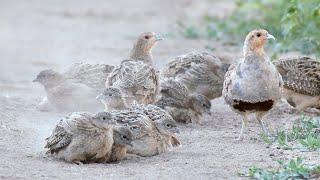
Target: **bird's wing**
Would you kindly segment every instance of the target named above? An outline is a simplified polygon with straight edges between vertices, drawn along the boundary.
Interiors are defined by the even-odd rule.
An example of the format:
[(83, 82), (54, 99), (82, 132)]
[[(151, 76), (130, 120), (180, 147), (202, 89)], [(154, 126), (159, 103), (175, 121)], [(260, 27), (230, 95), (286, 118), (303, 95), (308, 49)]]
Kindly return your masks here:
[(99, 91), (96, 89), (86, 85), (86, 84), (76, 82), (72, 80), (68, 80), (64, 82), (55, 87), (50, 89), (50, 93), (55, 97), (63, 96), (62, 97), (68, 96), (70, 97), (72, 96), (76, 101), (77, 99), (75, 98), (79, 98), (78, 100), (82, 100), (81, 99), (90, 97), (94, 102), (95, 98)]
[[(187, 54), (176, 57), (175, 59), (168, 63), (164, 69), (161, 73), (163, 73), (161, 75), (165, 77), (177, 77), (178, 75), (193, 74), (190, 70), (191, 69), (198, 65), (202, 65), (204, 66), (198, 68), (203, 68), (201, 72), (206, 71), (211, 71), (217, 75), (222, 76), (216, 72), (219, 69), (224, 72), (221, 74), (224, 74), (227, 70), (230, 65), (230, 62), (226, 60), (205, 52), (192, 52)], [(195, 70), (195, 75), (196, 77), (199, 72), (200, 71)], [(205, 67), (207, 69), (203, 69)]]
[(320, 62), (317, 61), (308, 57), (296, 57), (292, 58), (282, 59), (276, 62), (275, 64), (278, 70), (282, 77), (283, 81), (285, 87), (294, 91), (298, 93), (315, 96), (320, 95)]
[(46, 138), (46, 143), (45, 148), (48, 148), (49, 150), (48, 152), (52, 153), (56, 152), (70, 144), (72, 140), (72, 133), (69, 132), (67, 126), (66, 128), (65, 119), (63, 119), (59, 121), (52, 133), (50, 137)]
[(48, 148), (50, 153), (54, 153), (67, 146), (71, 143), (73, 135), (78, 133), (85, 132), (90, 132), (96, 129), (92, 124), (90, 120), (91, 119), (93, 115), (91, 113), (87, 112), (75, 112), (69, 114), (58, 122), (50, 137), (46, 138), (46, 143), (45, 148)]
[(150, 118), (150, 120), (155, 121), (163, 119), (172, 119), (172, 118), (168, 113), (168, 112), (163, 109), (151, 104), (145, 105), (139, 104), (135, 104), (130, 107), (130, 110), (140, 112), (144, 114)]
[(237, 64), (232, 64), (229, 68), (225, 75), (224, 80), (223, 88), (222, 93), (222, 94), (225, 99), (229, 104), (232, 103), (232, 99), (229, 97), (231, 96), (230, 87), (232, 84), (232, 74), (235, 70), (237, 66)]
[(152, 67), (140, 61), (132, 61), (128, 60), (123, 62), (118, 66), (114, 68), (113, 72), (109, 76), (107, 82), (107, 86), (112, 86), (117, 87), (123, 91), (121, 92), (126, 92), (130, 91), (133, 94), (145, 96), (145, 97), (150, 96), (154, 96), (158, 92), (159, 82), (159, 73)]
[(167, 65), (161, 73), (162, 77), (173, 77), (178, 80), (185, 84), (190, 91), (195, 91), (199, 86), (203, 88), (202, 86), (209, 88), (215, 86), (222, 86), (223, 82), (223, 78), (227, 70), (230, 65), (228, 61), (221, 59), (211, 54), (207, 53), (201, 53), (193, 52), (176, 58)]
[(188, 101), (189, 93), (187, 89), (183, 84), (172, 78), (170, 78), (161, 82), (160, 87), (160, 97), (157, 101), (156, 104), (160, 106), (171, 106), (184, 107), (187, 102), (188, 104)]
[(63, 74), (65, 78), (74, 80), (75, 82), (82, 83), (90, 87), (97, 89), (101, 89), (105, 87), (105, 84), (108, 76), (111, 72), (114, 67), (114, 66), (109, 65), (105, 64), (97, 64), (79, 63), (75, 63)]
[(111, 114), (113, 114), (113, 118), (117, 123), (117, 125), (128, 127), (129, 127), (131, 131), (132, 131), (135, 138), (139, 138), (146, 135), (150, 134), (150, 133), (152, 130), (152, 126), (151, 121), (147, 116), (143, 114), (138, 112), (138, 111), (125, 110), (123, 111), (115, 111)]

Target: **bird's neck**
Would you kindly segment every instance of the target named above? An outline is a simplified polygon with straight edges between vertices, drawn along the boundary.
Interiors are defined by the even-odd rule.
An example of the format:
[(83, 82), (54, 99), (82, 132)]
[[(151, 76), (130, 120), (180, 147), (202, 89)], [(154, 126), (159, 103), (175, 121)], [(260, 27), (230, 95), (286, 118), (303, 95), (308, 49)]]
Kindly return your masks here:
[(256, 45), (250, 44), (246, 42), (245, 41), (243, 49), (244, 57), (246, 57), (254, 55), (261, 56), (265, 56), (264, 46), (259, 44), (260, 45)]
[(131, 51), (130, 55), (130, 59), (143, 61), (144, 62), (148, 64), (153, 65), (152, 57), (151, 52), (151, 50), (149, 49), (143, 49), (142, 47), (138, 46), (134, 46), (132, 50)]

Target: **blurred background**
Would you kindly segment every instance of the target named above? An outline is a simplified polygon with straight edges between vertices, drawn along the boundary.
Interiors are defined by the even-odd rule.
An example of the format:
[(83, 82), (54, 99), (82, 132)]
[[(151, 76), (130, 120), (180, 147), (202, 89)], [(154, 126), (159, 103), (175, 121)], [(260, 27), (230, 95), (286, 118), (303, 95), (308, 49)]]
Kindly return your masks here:
[(187, 0), (166, 1), (162, 0), (141, 0), (129, 1), (123, 0), (111, 1), (97, 0), (93, 1), (75, 0), (20, 1), (2, 0), (0, 8), (0, 34), (1, 42), (0, 46), (1, 66), (0, 82), (3, 86), (6, 82), (19, 81), (30, 82), (39, 70), (51, 68), (60, 71), (72, 63), (81, 61), (94, 62), (102, 62), (115, 64), (127, 56), (134, 40), (143, 31), (154, 31), (165, 36), (166, 40), (158, 44), (154, 51), (154, 56), (159, 67), (176, 55), (193, 50), (206, 50), (221, 54), (241, 55), (241, 48), (245, 35), (252, 29), (261, 27), (266, 29), (277, 37), (277, 41), (269, 45), (270, 53), (273, 58), (277, 58), (279, 54), (295, 52), (303, 54), (309, 54), (320, 57), (320, 0), (310, 0), (306, 1), (292, 0), (205, 0), (201, 1)]

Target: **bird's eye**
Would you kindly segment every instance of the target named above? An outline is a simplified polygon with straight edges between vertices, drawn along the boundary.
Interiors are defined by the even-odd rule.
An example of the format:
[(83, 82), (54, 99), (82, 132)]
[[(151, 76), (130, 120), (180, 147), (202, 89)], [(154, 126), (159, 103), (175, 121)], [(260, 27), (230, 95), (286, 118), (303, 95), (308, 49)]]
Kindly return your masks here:
[(206, 107), (206, 104), (202, 104), (203, 107)]
[(106, 117), (102, 117), (103, 120), (106, 120)]
[(143, 38), (147, 39), (151, 38), (147, 35)]
[(260, 37), (262, 35), (259, 33), (258, 32), (257, 37)]
[(112, 94), (109, 94), (109, 96), (112, 96)]
[(127, 139), (127, 136), (125, 135), (123, 135), (122, 138)]
[(167, 127), (170, 128), (173, 126), (170, 124), (166, 124)]

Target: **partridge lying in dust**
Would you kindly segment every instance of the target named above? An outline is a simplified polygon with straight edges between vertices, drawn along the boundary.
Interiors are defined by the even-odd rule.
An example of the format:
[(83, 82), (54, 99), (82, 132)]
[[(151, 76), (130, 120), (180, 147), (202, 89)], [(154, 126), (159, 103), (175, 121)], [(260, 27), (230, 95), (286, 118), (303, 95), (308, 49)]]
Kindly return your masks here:
[(123, 110), (121, 111), (116, 111), (112, 112), (114, 118), (117, 122), (117, 126), (129, 127), (132, 133), (134, 138), (131, 142), (132, 146), (127, 148), (127, 153), (135, 154), (141, 156), (151, 156), (156, 155), (165, 151), (172, 147), (172, 143), (171, 136), (168, 136), (162, 132), (172, 131), (177, 128), (174, 124), (170, 124), (170, 122), (164, 120), (160, 122), (160, 121), (156, 122), (152, 121), (148, 116), (142, 113), (136, 111), (128, 110)]
[(283, 96), (287, 101), (291, 105), (296, 108), (298, 112), (304, 111), (308, 107), (320, 108), (320, 62), (314, 59), (307, 57), (290, 57), (292, 58), (281, 59), (275, 63), (278, 70), (282, 77), (284, 85), (283, 92)]
[(239, 140), (243, 139), (243, 133), (246, 127), (248, 121), (247, 116), (250, 113), (254, 113), (265, 134), (269, 134), (262, 120), (263, 116), (276, 105), (275, 104), (280, 100), (281, 96), (282, 79), (275, 66), (271, 63), (264, 50), (264, 46), (268, 39), (276, 39), (265, 30), (260, 29), (251, 31), (246, 37), (243, 50), (244, 58), (240, 60), (238, 64), (231, 65), (225, 76), (223, 91), (223, 96), (227, 104), (236, 112), (243, 116), (241, 132), (240, 131)]
[(126, 157), (128, 147), (132, 147), (132, 141), (134, 137), (129, 127), (119, 126), (121, 127), (114, 127), (113, 133), (113, 137), (114, 143), (113, 142), (111, 153), (107, 160), (107, 162), (115, 162), (120, 161)]
[(120, 89), (113, 87), (106, 87), (108, 88), (104, 88), (103, 91), (95, 98), (98, 100), (105, 106), (105, 111), (110, 111), (121, 110), (126, 109), (128, 105), (127, 104), (124, 96), (121, 92)]
[(113, 67), (108, 65), (102, 64), (98, 64), (92, 65), (84, 63), (76, 63), (70, 67), (67, 71), (63, 73), (59, 73), (52, 70), (44, 70), (39, 73), (36, 78), (33, 82), (38, 82), (43, 85), (47, 95), (44, 100), (40, 105), (40, 110), (48, 110), (52, 107), (60, 111), (91, 111), (95, 112), (100, 110), (96, 108), (99, 107), (97, 103), (93, 98), (100, 92), (100, 89), (104, 88), (107, 77)]
[(78, 164), (81, 163), (100, 162), (104, 162), (109, 155), (110, 155), (113, 142), (113, 130), (112, 125), (115, 124), (110, 113), (102, 112), (95, 114), (84, 112), (75, 112), (68, 115), (64, 118), (59, 121), (52, 133), (50, 137), (46, 138), (46, 143), (45, 148), (49, 148), (47, 152), (53, 154), (57, 157), (65, 160), (66, 161)]
[(203, 95), (196, 93), (189, 93), (187, 88), (182, 83), (172, 78), (164, 79), (160, 84), (160, 92), (155, 104), (156, 105), (163, 108), (178, 122), (190, 123), (191, 122), (199, 122), (201, 117), (206, 114), (210, 115), (211, 102)]
[(208, 53), (194, 52), (179, 56), (167, 64), (161, 72), (161, 77), (174, 78), (185, 85), (191, 93), (196, 93), (201, 94), (205, 96), (210, 99), (213, 99), (221, 96), (224, 78), (224, 76), (231, 62), (229, 60), (220, 58)]
[(134, 114), (138, 114), (146, 116), (152, 121), (154, 121), (158, 131), (160, 131), (166, 142), (172, 144), (169, 146), (177, 146), (181, 144), (179, 139), (174, 134), (178, 132), (177, 127), (177, 123), (173, 119), (170, 114), (169, 114), (164, 110), (154, 105), (148, 104), (150, 105), (144, 105), (135, 103), (128, 106), (125, 105), (124, 100), (120, 94), (121, 94), (120, 90), (112, 87), (107, 87), (97, 98), (107, 107), (105, 111), (114, 110), (111, 112), (121, 112), (122, 116), (132, 118), (135, 116), (127, 116), (131, 113)]
[(127, 100), (129, 104), (135, 101), (140, 103), (147, 104), (153, 102), (158, 91), (159, 82), (159, 74), (153, 66), (151, 52), (152, 47), (161, 39), (156, 36), (154, 32), (147, 32), (140, 35), (137, 40), (131, 52), (130, 58), (121, 62), (119, 66), (115, 67), (108, 77), (106, 84), (107, 87), (113, 86), (114, 87), (119, 88), (124, 95), (131, 97)]

